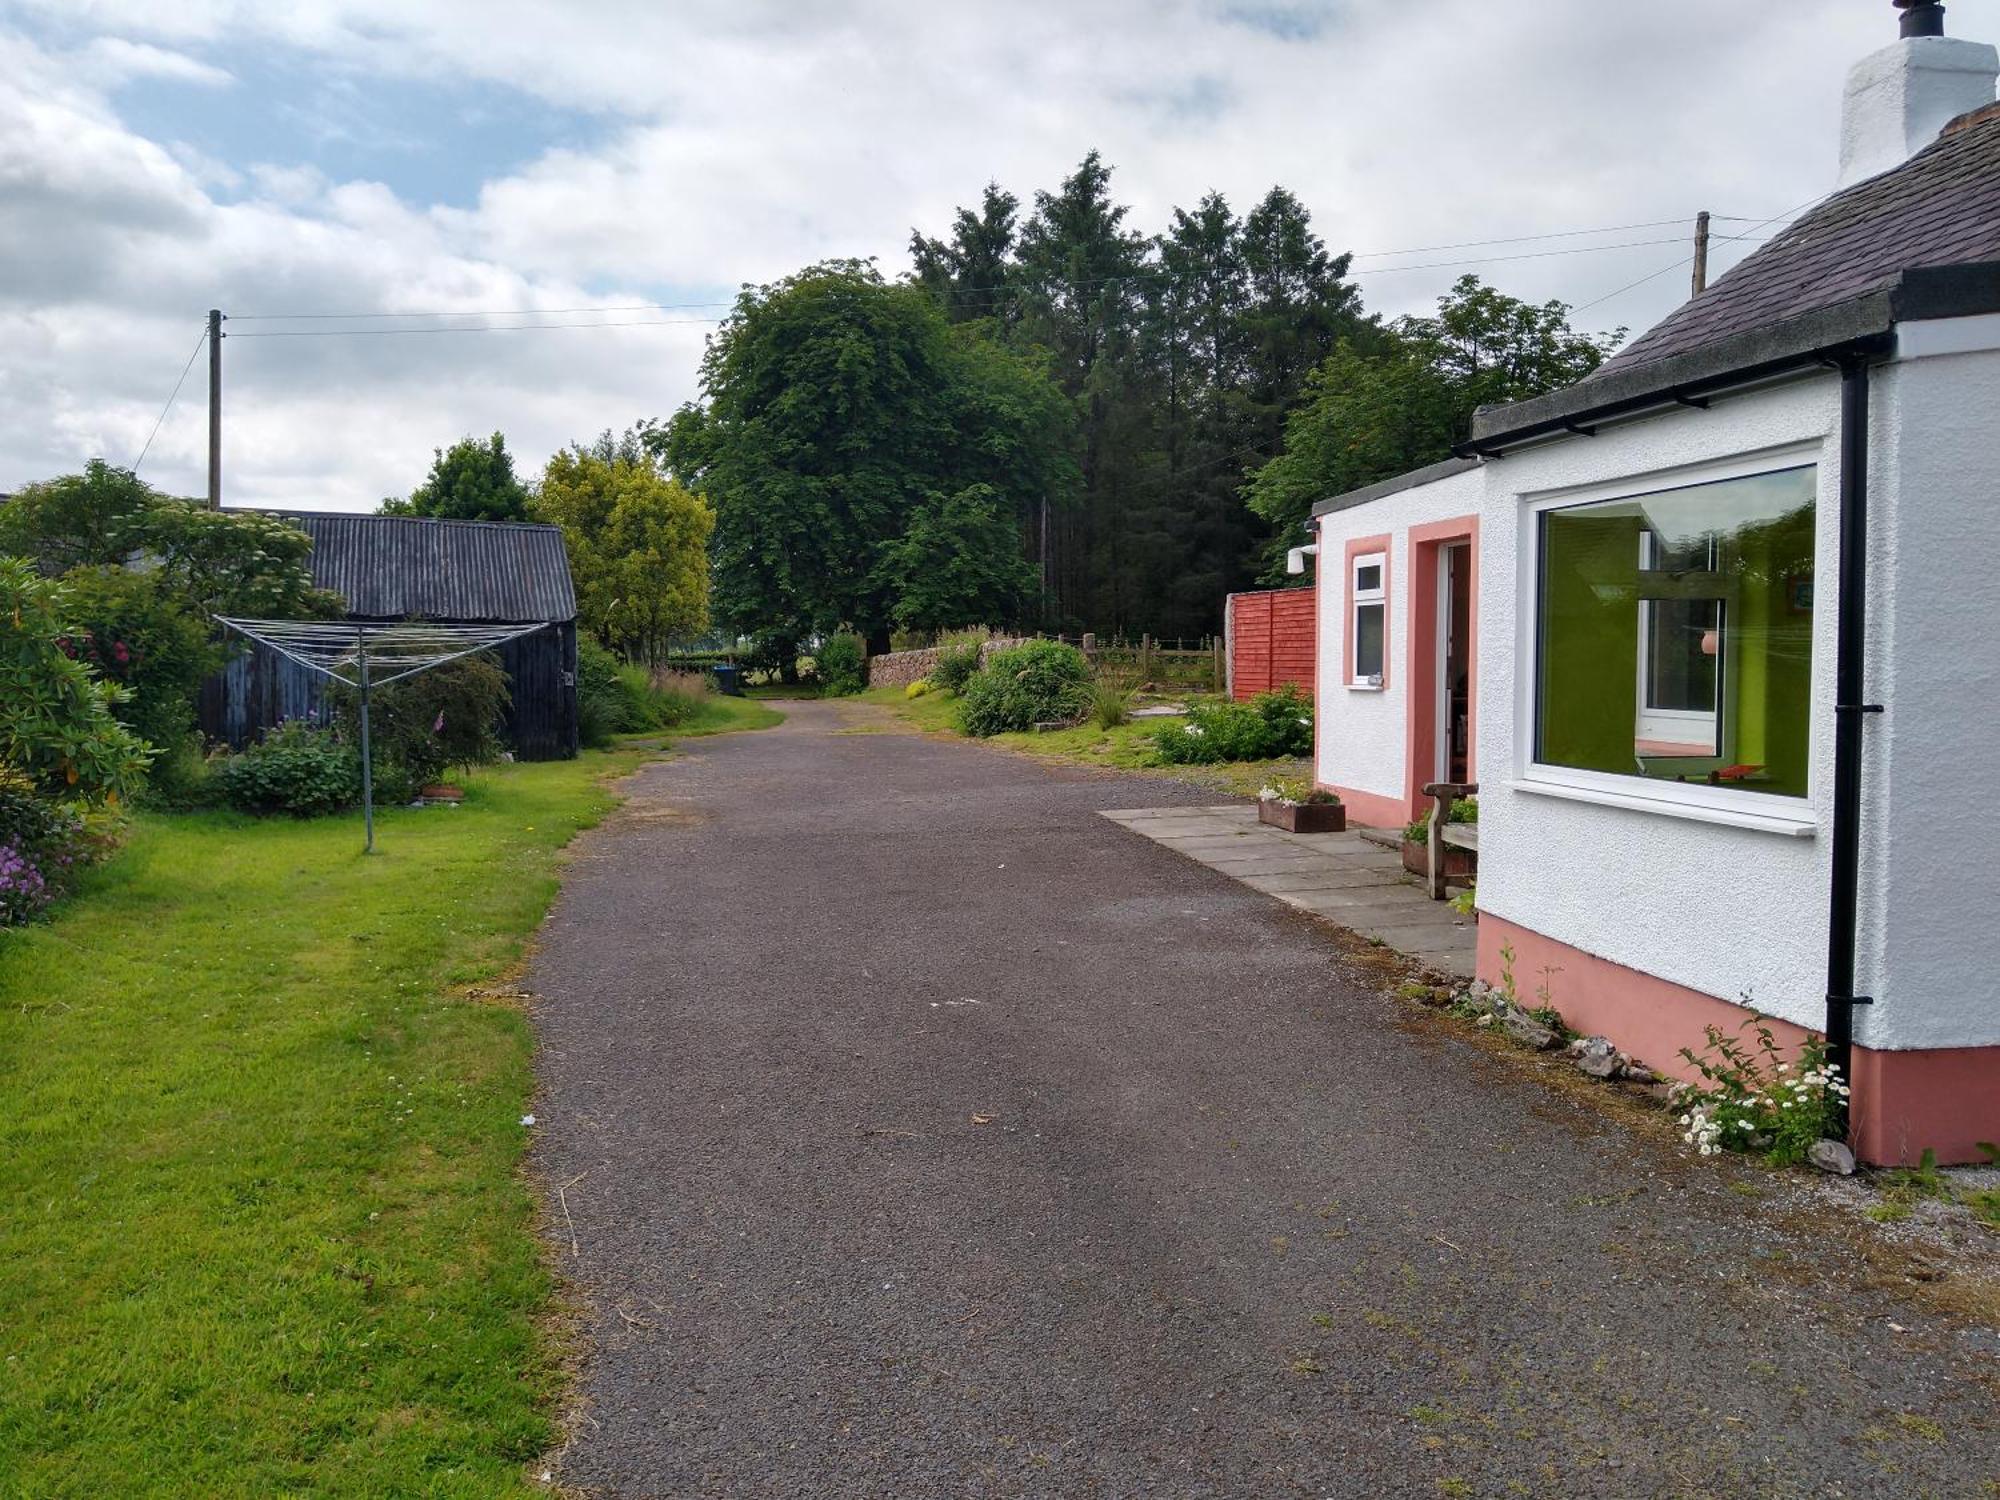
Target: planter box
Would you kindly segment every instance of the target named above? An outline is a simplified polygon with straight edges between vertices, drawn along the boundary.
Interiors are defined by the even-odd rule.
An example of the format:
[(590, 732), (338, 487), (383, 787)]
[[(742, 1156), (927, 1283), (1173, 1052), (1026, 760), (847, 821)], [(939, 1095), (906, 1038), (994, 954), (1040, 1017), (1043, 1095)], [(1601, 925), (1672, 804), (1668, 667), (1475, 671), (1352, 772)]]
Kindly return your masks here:
[(1288, 803), (1275, 799), (1260, 799), (1258, 805), (1260, 822), (1294, 833), (1329, 833), (1346, 831), (1346, 811), (1342, 803)]
[[(1476, 855), (1470, 850), (1447, 845), (1444, 851), (1446, 877), (1449, 882), (1468, 883), (1476, 874)], [(1402, 859), (1404, 868), (1413, 875), (1427, 878), (1429, 870), (1428, 842), (1405, 840), (1402, 845)]]

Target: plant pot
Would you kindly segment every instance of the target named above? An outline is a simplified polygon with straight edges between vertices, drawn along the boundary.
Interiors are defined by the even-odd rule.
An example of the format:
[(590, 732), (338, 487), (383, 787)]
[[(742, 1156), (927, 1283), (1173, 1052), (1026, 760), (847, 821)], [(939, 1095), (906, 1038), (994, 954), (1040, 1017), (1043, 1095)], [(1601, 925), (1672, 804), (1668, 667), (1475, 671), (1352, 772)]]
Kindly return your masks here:
[(1330, 833), (1346, 831), (1346, 815), (1344, 803), (1290, 803), (1274, 798), (1265, 798), (1258, 801), (1259, 821), (1293, 833)]
[[(1462, 883), (1470, 881), (1476, 873), (1476, 857), (1473, 851), (1448, 845), (1444, 849), (1446, 879)], [(1410, 873), (1422, 877), (1427, 876), (1429, 869), (1428, 841), (1405, 840), (1402, 845), (1402, 859), (1404, 868)]]

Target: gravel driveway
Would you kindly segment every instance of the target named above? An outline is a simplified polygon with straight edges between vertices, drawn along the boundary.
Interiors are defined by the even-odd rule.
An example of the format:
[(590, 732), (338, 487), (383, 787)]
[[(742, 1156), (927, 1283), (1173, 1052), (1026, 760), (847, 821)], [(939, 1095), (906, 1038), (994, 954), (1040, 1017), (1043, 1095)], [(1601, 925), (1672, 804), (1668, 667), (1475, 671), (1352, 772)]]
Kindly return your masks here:
[(583, 1495), (780, 1497), (1989, 1496), (2000, 1471), (2000, 1340), (1951, 1324), (1729, 1178), (1540, 1083), (1380, 990), (1313, 921), (1095, 816), (1096, 809), (1215, 801), (1215, 793), (1053, 767), (975, 746), (889, 731), (864, 707), (803, 704), (781, 729), (701, 741), (640, 773), (628, 810), (582, 845), (527, 984), (540, 996), (536, 1170), (567, 1191), (551, 1231), (587, 1300), (583, 1406), (557, 1476)]

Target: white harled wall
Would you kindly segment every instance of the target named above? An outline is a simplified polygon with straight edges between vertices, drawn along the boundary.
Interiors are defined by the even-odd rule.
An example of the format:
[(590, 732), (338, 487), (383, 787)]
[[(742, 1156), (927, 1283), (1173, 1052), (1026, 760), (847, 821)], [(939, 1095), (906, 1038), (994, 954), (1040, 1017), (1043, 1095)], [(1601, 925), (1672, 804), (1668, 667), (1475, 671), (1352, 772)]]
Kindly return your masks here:
[[(1319, 591), (1316, 662), (1318, 730), (1317, 779), (1322, 783), (1400, 800), (1406, 796), (1408, 750), (1411, 527), (1480, 513), (1484, 494), (1480, 469), (1472, 469), (1323, 516), (1319, 521), (1316, 587)], [(1387, 533), (1391, 537), (1385, 658), (1390, 668), (1381, 690), (1351, 688), (1346, 682), (1346, 553), (1349, 540)]]
[(2000, 316), (1905, 324), (1898, 331), (1898, 361), (1877, 374), (1877, 431), (1887, 426), (1896, 436), (1870, 458), (1876, 481), (1870, 512), (1882, 542), (1870, 580), (1871, 698), (1888, 711), (1867, 721), (1871, 749), (1864, 798), (1866, 981), (1877, 1000), (1857, 1021), (1857, 1040), (1877, 1049), (2000, 1045), (2000, 981), (1991, 933), (2000, 921), (1999, 820), (1990, 786), (2000, 742)]
[[(1575, 948), (1726, 1001), (1748, 994), (1760, 1010), (1809, 1027), (1823, 1022), (1832, 738), (1833, 560), (1837, 554), (1837, 379), (1830, 375), (1721, 400), (1705, 411), (1678, 411), (1515, 452), (1481, 469), (1487, 488), (1482, 528), (1478, 753), (1481, 766), (1479, 908)], [(1660, 488), (1701, 478), (1698, 467), (1770, 450), (1776, 467), (1800, 463), (1802, 443), (1819, 469), (1810, 806), (1820, 822), (1819, 837), (1803, 837), (1572, 800), (1528, 789), (1522, 775), (1531, 755), (1534, 589), (1529, 502), (1550, 493), (1636, 479)]]

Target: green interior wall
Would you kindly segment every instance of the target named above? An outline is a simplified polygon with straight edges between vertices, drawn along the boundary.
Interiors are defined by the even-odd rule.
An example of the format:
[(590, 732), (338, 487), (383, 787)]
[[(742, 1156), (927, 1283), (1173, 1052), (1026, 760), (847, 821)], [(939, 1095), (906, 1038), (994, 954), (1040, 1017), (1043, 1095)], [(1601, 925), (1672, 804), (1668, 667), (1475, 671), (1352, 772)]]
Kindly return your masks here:
[(1638, 624), (1636, 565), (1641, 522), (1637, 515), (1587, 516), (1570, 513), (1555, 527), (1545, 523), (1541, 583), (1543, 593), (1538, 758), (1545, 763), (1624, 773), (1635, 772), (1636, 675)]
[[(1634, 742), (1638, 715), (1639, 541), (1643, 520), (1638, 514), (1568, 512), (1553, 526), (1544, 521), (1537, 758), (1546, 763), (1621, 774), (1639, 774)], [(1738, 762), (1765, 767), (1745, 788), (1800, 797), (1807, 791), (1811, 673), (1811, 612), (1791, 608), (1791, 583), (1812, 576), (1814, 510), (1808, 504), (1771, 521), (1743, 528), (1724, 546), (1718, 560), (1727, 602), (1724, 648), (1723, 757), (1654, 762), (1653, 776), (1699, 778), (1712, 769)]]

